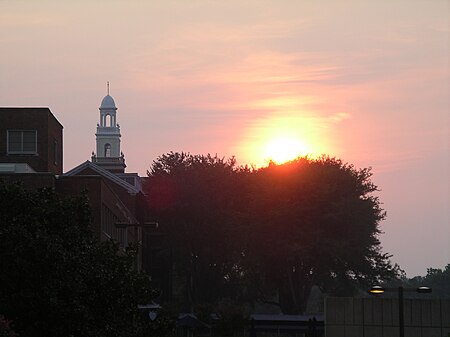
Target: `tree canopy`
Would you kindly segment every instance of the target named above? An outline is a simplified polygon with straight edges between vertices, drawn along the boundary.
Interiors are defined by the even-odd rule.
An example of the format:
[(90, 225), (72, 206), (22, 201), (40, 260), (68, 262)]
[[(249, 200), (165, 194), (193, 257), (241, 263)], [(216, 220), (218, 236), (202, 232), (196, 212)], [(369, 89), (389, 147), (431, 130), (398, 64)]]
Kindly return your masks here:
[(450, 298), (450, 264), (448, 264), (443, 268), (428, 268), (426, 276), (417, 276), (410, 279), (403, 278), (403, 283), (410, 287), (428, 286), (432, 288), (432, 293), (429, 297)]
[(12, 322), (12, 326), (19, 335), (31, 337), (36, 336), (97, 336), (136, 336), (140, 328), (138, 304), (149, 303), (154, 296), (148, 277), (133, 270), (134, 254), (132, 250), (125, 251), (113, 242), (99, 242), (90, 230), (90, 211), (86, 197), (62, 198), (49, 188), (36, 191), (28, 191), (17, 184), (5, 184), (0, 182), (0, 271), (0, 314)]
[(146, 189), (152, 214), (166, 229), (173, 245), (175, 270), (179, 278), (180, 289), (189, 306), (204, 302), (214, 303), (226, 297), (240, 301), (268, 301), (278, 297), (277, 303), (285, 313), (303, 312), (311, 285), (318, 285), (323, 291), (339, 294), (348, 294), (359, 286), (398, 276), (397, 269), (391, 264), (389, 255), (382, 252), (378, 237), (380, 233), (379, 224), (386, 216), (375, 193), (378, 189), (371, 180), (371, 169), (359, 169), (338, 159), (326, 157), (316, 159), (300, 158), (281, 165), (270, 163), (268, 167), (257, 169), (237, 166), (234, 158), (226, 160), (217, 156), (170, 152), (154, 161), (148, 174)]
[(223, 276), (233, 274), (234, 263), (232, 255), (237, 252), (238, 248), (232, 249), (234, 237), (233, 228), (235, 216), (231, 217), (233, 212), (233, 205), (236, 201), (233, 181), (236, 177), (234, 173), (235, 162), (232, 160), (226, 161), (216, 156), (195, 156), (183, 153), (172, 153), (159, 158), (152, 167), (146, 189), (152, 214), (168, 232), (172, 248), (176, 275), (187, 307), (183, 309), (190, 310), (193, 302), (200, 302), (204, 303), (213, 302), (230, 291), (230, 282)]

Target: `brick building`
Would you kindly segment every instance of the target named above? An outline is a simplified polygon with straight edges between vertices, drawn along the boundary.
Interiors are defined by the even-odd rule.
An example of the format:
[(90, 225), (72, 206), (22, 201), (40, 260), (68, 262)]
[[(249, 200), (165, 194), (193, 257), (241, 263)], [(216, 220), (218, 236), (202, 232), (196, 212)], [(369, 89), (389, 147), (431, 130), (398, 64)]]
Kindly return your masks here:
[(0, 172), (20, 172), (24, 173), (31, 172), (47, 172), (57, 175), (62, 174), (63, 170), (63, 127), (54, 116), (51, 112), (49, 108), (0, 108), (0, 161), (3, 165), (0, 166)]
[[(111, 96), (106, 95), (99, 110), (103, 122), (109, 121), (108, 126), (100, 124), (96, 133), (98, 154), (93, 156), (93, 162), (87, 161), (63, 174), (63, 127), (48, 108), (24, 107), (0, 108), (0, 179), (9, 182), (20, 181), (28, 188), (50, 187), (62, 195), (78, 195), (83, 192), (87, 194), (92, 211), (92, 225), (94, 233), (102, 240), (114, 239), (125, 247), (132, 242), (142, 242), (142, 225), (146, 221), (144, 199), (138, 173), (125, 173), (124, 155), (120, 151), (120, 136), (119, 127), (116, 123), (116, 108), (111, 106), (114, 102)], [(142, 259), (141, 254), (137, 262), (139, 269)]]

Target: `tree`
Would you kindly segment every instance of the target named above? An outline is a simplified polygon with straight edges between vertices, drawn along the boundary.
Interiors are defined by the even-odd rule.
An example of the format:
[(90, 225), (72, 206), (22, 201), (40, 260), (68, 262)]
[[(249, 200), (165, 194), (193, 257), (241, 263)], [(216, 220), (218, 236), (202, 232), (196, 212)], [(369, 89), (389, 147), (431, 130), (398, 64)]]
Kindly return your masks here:
[[(410, 279), (403, 278), (405, 279), (401, 280), (409, 287), (428, 286), (432, 288), (432, 294), (428, 295), (431, 297), (450, 298), (450, 264), (447, 264), (443, 269), (437, 268), (428, 268), (426, 276), (417, 276)], [(422, 296), (424, 294), (419, 294)]]
[(149, 178), (145, 187), (148, 197), (152, 215), (165, 229), (168, 233), (173, 255), (177, 282), (177, 286), (182, 288), (182, 295), (184, 303), (184, 310), (192, 311), (193, 306), (202, 303), (212, 303), (224, 296), (228, 296), (233, 292), (229, 290), (232, 285), (231, 276), (234, 271), (233, 256), (240, 250), (233, 247), (233, 225), (236, 218), (233, 213), (235, 202), (235, 191), (232, 187), (235, 179), (235, 159), (225, 160), (216, 156), (206, 155), (193, 155), (186, 153), (169, 153), (158, 158), (153, 164), (151, 169), (148, 173)]
[(0, 183), (0, 271), (0, 313), (13, 322), (13, 328), (21, 336), (97, 336), (135, 336), (140, 328), (140, 315), (137, 304), (149, 303), (154, 294), (148, 277), (133, 270), (134, 253), (132, 249), (124, 250), (113, 242), (99, 242), (90, 230), (90, 211), (86, 197), (62, 198), (50, 189), (28, 191), (18, 184), (11, 185)]
[(18, 335), (12, 330), (11, 326), (11, 322), (10, 320), (6, 320), (3, 316), (0, 315), (0, 337), (15, 337)]
[(278, 304), (284, 313), (298, 313), (304, 310), (311, 286), (318, 285), (323, 291), (338, 294), (349, 294), (357, 288), (398, 276), (398, 269), (390, 263), (389, 255), (382, 252), (378, 237), (380, 233), (379, 223), (386, 217), (375, 194), (377, 188), (372, 181), (370, 169), (358, 169), (335, 158), (323, 157), (318, 159), (302, 158), (280, 165), (272, 163), (267, 167), (259, 169), (236, 167), (234, 158), (227, 161), (216, 156), (204, 156), (181, 153), (170, 153), (160, 157), (153, 163), (146, 188), (153, 214), (161, 224), (166, 224), (174, 247), (177, 270), (183, 274), (189, 303), (197, 301), (216, 302), (224, 297), (243, 301), (266, 300), (279, 297)]
[(280, 305), (284, 313), (297, 313), (303, 311), (312, 285), (318, 285), (323, 291), (338, 294), (348, 294), (357, 288), (397, 276), (397, 270), (389, 260), (390, 256), (382, 252), (378, 238), (380, 221), (384, 219), (386, 213), (381, 209), (379, 199), (372, 194), (378, 189), (370, 179), (372, 174), (369, 169), (358, 169), (337, 159), (326, 157), (316, 159), (300, 158), (282, 165), (271, 164), (254, 173), (250, 194), (257, 197), (250, 200), (249, 215), (252, 221), (245, 237), (249, 239), (246, 245), (248, 270), (257, 267), (260, 280), (255, 280), (254, 284), (265, 284), (267, 289), (277, 289)]

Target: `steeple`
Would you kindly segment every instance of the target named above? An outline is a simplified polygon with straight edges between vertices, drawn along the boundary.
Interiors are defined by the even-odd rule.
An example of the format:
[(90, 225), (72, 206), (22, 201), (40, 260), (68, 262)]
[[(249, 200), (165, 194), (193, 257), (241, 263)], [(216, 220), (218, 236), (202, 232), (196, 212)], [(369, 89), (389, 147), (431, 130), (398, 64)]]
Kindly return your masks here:
[(107, 94), (103, 99), (100, 106), (100, 119), (97, 125), (96, 140), (96, 154), (93, 154), (92, 158), (92, 162), (101, 167), (114, 173), (123, 173), (126, 166), (124, 156), (120, 149), (120, 127), (117, 121), (117, 108), (114, 100), (109, 94), (109, 82), (107, 82)]

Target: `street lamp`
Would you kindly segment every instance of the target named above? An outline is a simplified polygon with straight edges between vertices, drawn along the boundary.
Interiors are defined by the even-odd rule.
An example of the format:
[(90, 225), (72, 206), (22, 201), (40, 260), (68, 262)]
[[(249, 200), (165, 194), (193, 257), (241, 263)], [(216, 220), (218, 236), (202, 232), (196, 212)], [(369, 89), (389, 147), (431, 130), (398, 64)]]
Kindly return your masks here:
[(385, 290), (383, 287), (379, 286), (373, 286), (369, 291), (370, 293), (375, 294), (382, 294), (386, 291)]
[[(431, 287), (422, 286), (415, 288), (405, 288), (402, 286), (397, 287), (398, 294), (398, 298), (399, 318), (399, 337), (404, 337), (404, 299), (403, 295), (404, 291), (415, 291), (418, 293), (431, 293), (432, 291)], [(372, 287), (369, 291), (369, 293), (376, 295), (382, 294), (386, 291), (395, 291), (397, 288), (384, 288), (381, 286), (377, 285)]]

